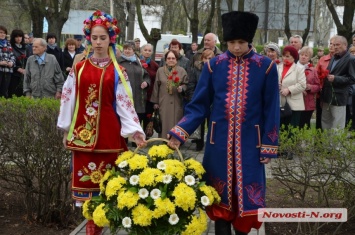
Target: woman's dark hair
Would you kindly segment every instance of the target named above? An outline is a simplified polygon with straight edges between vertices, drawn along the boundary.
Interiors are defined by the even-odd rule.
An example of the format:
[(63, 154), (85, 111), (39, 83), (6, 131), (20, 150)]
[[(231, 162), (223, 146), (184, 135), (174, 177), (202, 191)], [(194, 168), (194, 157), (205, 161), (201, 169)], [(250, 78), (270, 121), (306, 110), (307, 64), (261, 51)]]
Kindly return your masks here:
[(47, 43), (48, 41), (48, 39), (51, 38), (55, 38), (56, 43), (57, 42), (57, 38), (55, 34), (53, 33), (48, 33), (46, 39)]
[(0, 26), (0, 30), (4, 31), (7, 36), (7, 28), (5, 26), (1, 25)]
[(167, 57), (170, 52), (173, 53), (176, 59), (176, 61), (179, 57), (178, 58), (178, 53), (177, 52), (172, 50), (168, 50), (165, 54), (164, 56), (165, 62), (167, 61)]
[(16, 44), (15, 39), (15, 38), (19, 36), (22, 37), (21, 44), (23, 46), (25, 46), (24, 36), (24, 32), (22, 30), (18, 29), (14, 29), (11, 33), (10, 38), (10, 43), (13, 47)]

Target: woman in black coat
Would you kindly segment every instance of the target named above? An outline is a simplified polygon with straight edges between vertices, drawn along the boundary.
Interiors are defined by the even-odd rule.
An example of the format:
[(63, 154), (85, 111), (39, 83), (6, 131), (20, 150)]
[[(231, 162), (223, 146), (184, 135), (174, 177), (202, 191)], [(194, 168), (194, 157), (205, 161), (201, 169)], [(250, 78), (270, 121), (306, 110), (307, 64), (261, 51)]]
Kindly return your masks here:
[(65, 78), (67, 77), (73, 65), (74, 58), (77, 53), (76, 46), (76, 40), (72, 38), (68, 38), (65, 43), (65, 46), (63, 54), (64, 62), (64, 70), (66, 75)]
[(16, 29), (11, 32), (10, 41), (11, 46), (13, 50), (13, 53), (16, 59), (16, 61), (11, 78), (10, 83), (8, 90), (8, 97), (17, 96), (23, 96), (23, 80), (25, 72), (25, 67), (27, 59), (26, 54), (26, 46), (24, 40), (24, 33), (22, 30)]

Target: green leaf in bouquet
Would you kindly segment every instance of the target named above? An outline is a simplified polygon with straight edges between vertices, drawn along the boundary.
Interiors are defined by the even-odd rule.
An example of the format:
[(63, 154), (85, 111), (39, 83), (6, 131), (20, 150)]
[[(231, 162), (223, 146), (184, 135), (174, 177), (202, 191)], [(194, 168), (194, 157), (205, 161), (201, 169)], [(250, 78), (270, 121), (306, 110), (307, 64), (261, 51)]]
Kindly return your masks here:
[(207, 184), (205, 183), (207, 182), (203, 181), (199, 183), (198, 186), (199, 187), (205, 186)]
[(147, 207), (149, 208), (153, 205), (154, 201), (150, 196), (145, 199), (147, 203)]
[(89, 175), (83, 175), (85, 176), (81, 177), (79, 181), (83, 182), (88, 181), (91, 179)]
[(167, 198), (167, 193), (163, 191), (162, 190), (161, 197), (164, 201), (165, 198)]
[(136, 193), (138, 193), (138, 188), (136, 187), (130, 187), (128, 190), (128, 191)]

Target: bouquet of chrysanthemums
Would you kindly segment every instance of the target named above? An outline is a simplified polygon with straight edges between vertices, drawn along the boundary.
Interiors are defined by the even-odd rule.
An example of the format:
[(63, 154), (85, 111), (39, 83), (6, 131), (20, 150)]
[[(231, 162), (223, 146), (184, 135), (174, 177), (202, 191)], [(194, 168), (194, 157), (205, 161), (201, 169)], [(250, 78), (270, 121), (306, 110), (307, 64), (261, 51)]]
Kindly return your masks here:
[(132, 234), (140, 235), (145, 234), (170, 234), (201, 235), (207, 228), (207, 216), (204, 208), (220, 201), (220, 197), (214, 188), (205, 184), (201, 179), (205, 171), (201, 163), (193, 159), (183, 160), (180, 153), (180, 159), (174, 158), (174, 151), (166, 145), (153, 145), (148, 151), (147, 155), (143, 155), (130, 151), (122, 153), (115, 162), (116, 166), (106, 172), (100, 182), (100, 195), (84, 203), (83, 208), (83, 216), (89, 220), (93, 220), (96, 225), (101, 227), (108, 226), (113, 234), (121, 228)]

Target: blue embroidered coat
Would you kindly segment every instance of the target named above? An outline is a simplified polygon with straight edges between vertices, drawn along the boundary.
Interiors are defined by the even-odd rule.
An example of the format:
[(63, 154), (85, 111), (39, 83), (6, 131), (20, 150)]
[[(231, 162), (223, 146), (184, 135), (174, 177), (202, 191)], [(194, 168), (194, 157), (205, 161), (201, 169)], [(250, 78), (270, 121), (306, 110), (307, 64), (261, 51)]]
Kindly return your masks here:
[(192, 100), (186, 107), (185, 115), (180, 121), (169, 133), (182, 142), (186, 141), (204, 118), (210, 115), (210, 119), (203, 164), (206, 170), (205, 179), (209, 185), (214, 186), (223, 200), (218, 206), (237, 213), (241, 216), (257, 214), (257, 209), (265, 207), (265, 166), (259, 162), (261, 157), (273, 158), (277, 157), (279, 125), (279, 98), (278, 77), (276, 65), (267, 57), (257, 54), (251, 48), (243, 57), (237, 57), (228, 51), (210, 60), (210, 68), (205, 64)]

